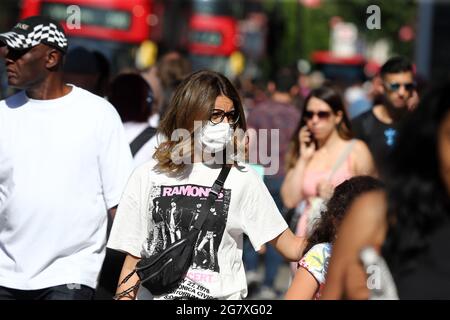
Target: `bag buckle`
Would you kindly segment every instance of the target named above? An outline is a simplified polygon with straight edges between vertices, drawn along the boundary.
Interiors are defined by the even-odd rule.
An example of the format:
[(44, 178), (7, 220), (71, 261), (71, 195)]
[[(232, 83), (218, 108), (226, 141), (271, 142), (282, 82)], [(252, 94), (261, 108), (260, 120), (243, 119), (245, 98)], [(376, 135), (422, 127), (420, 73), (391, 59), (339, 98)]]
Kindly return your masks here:
[(223, 182), (219, 181), (216, 181), (212, 187), (210, 191), (210, 193), (213, 193), (217, 198), (223, 186)]

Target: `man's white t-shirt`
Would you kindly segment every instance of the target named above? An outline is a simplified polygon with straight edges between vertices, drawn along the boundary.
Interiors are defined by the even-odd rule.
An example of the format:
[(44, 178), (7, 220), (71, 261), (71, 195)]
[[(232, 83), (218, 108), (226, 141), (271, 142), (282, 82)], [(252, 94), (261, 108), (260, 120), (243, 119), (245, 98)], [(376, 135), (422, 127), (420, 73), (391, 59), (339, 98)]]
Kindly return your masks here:
[[(193, 263), (186, 277), (177, 289), (166, 295), (154, 297), (157, 299), (175, 299), (179, 298), (198, 299), (240, 299), (247, 295), (247, 286), (242, 258), (243, 234), (247, 234), (255, 250), (259, 250), (263, 244), (273, 239), (287, 229), (287, 224), (277, 208), (264, 183), (255, 171), (247, 165), (231, 168), (223, 189), (210, 212), (195, 245)], [(188, 166), (187, 174), (182, 177), (171, 177), (154, 171), (155, 161), (151, 161), (136, 169), (130, 178), (119, 205), (107, 247), (125, 252), (138, 257), (156, 254), (187, 233), (196, 220), (200, 211), (206, 200), (210, 189), (220, 172), (220, 166), (211, 167), (199, 162)]]
[(2, 150), (2, 140), (0, 135), (0, 213), (5, 208), (8, 201), (12, 192), (14, 186), (12, 176), (12, 165), (10, 160), (7, 156)]
[(49, 100), (36, 100), (28, 98), (23, 91), (0, 102), (0, 131), (2, 150), (11, 161), (14, 187), (6, 208), (0, 212), (0, 286), (24, 290), (40, 289), (68, 283), (82, 284), (95, 288), (105, 253), (107, 218), (107, 209), (117, 206), (132, 167), (130, 151), (119, 116), (111, 103), (73, 85), (71, 92), (60, 98)]

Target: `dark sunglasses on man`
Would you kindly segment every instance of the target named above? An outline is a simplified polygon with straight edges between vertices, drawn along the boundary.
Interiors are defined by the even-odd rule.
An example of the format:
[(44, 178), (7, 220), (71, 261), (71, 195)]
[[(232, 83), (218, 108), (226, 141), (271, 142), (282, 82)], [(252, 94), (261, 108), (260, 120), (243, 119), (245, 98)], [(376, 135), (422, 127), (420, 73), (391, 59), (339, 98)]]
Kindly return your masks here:
[(408, 83), (397, 83), (395, 82), (391, 83), (385, 82), (385, 85), (388, 90), (393, 91), (397, 91), (403, 86), (405, 90), (409, 92), (413, 91), (416, 87), (416, 85), (414, 82)]

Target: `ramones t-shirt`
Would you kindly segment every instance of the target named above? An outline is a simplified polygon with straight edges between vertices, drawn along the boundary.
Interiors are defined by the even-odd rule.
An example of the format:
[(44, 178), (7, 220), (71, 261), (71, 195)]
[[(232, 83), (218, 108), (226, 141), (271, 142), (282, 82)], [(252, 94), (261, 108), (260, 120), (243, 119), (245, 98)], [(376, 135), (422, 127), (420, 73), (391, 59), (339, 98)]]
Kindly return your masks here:
[[(287, 225), (264, 184), (256, 172), (246, 164), (231, 169), (224, 186), (215, 203), (211, 208), (194, 247), (193, 263), (182, 283), (173, 292), (153, 298), (158, 299), (239, 299), (246, 296), (247, 290), (245, 274), (242, 258), (243, 233), (247, 234), (255, 250), (259, 250), (263, 244), (273, 239), (287, 229)], [(150, 256), (160, 252), (172, 243), (180, 239), (191, 229), (207, 199), (211, 187), (220, 172), (220, 166), (213, 167), (200, 163), (189, 165), (183, 177), (172, 177), (156, 172), (152, 161), (137, 168), (130, 178), (119, 205), (107, 247), (125, 252), (138, 257)]]

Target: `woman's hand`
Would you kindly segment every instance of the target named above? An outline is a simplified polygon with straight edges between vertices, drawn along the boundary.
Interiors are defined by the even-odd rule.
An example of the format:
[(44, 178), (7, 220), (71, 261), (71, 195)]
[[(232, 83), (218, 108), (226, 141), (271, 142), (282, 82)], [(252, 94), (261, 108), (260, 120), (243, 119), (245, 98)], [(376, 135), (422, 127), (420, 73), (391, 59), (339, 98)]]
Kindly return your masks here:
[(308, 128), (306, 127), (308, 126), (303, 126), (299, 132), (300, 149), (299, 151), (301, 160), (302, 159), (308, 161), (312, 158), (316, 150), (316, 148), (315, 143), (314, 143), (312, 134)]
[(416, 90), (414, 90), (411, 95), (411, 96), (407, 101), (407, 107), (408, 111), (412, 111), (416, 109), (419, 103), (419, 98), (418, 94)]
[[(137, 274), (135, 272), (132, 276), (131, 274), (140, 260), (142, 258), (133, 256), (131, 254), (127, 254), (122, 269), (120, 276), (119, 283), (116, 293), (115, 300), (135, 300), (138, 290), (137, 286), (140, 280)], [(129, 279), (126, 281), (122, 281), (126, 278)]]

